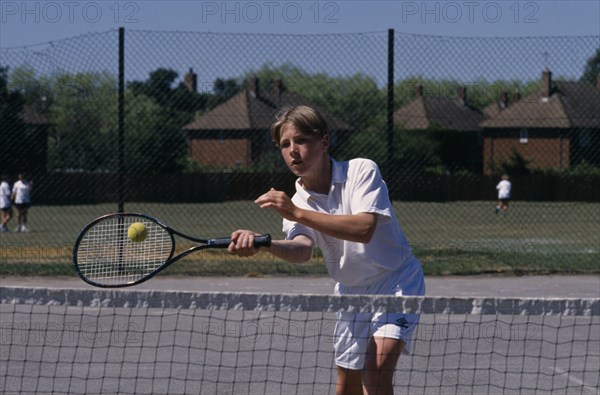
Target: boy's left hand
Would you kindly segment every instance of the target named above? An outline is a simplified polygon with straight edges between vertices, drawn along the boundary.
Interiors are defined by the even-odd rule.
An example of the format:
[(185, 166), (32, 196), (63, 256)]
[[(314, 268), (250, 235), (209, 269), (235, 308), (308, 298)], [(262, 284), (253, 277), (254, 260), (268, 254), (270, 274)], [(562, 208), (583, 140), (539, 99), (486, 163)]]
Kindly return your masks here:
[(283, 218), (290, 220), (295, 220), (300, 209), (296, 206), (293, 203), (289, 197), (285, 192), (279, 191), (271, 188), (268, 192), (262, 195), (254, 201), (262, 208), (274, 208)]

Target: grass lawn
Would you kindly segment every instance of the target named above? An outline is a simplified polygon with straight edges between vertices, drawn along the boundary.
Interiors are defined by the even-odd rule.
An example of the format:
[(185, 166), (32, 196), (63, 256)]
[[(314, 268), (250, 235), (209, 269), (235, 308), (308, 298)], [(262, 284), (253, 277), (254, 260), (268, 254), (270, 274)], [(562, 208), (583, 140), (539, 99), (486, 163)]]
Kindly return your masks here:
[[(394, 202), (396, 212), (415, 254), (421, 261), (427, 275), (490, 273), (521, 274), (548, 273), (600, 273), (600, 203), (586, 203), (512, 202), (508, 217), (494, 214), (495, 203), (477, 201), (442, 203), (408, 202)], [(74, 275), (71, 262), (72, 246), (81, 228), (95, 217), (116, 211), (116, 204), (78, 206), (34, 206), (30, 212), (30, 233), (0, 233), (0, 275)], [(274, 238), (282, 237), (280, 218), (273, 211), (260, 209), (248, 201), (202, 204), (157, 204), (127, 203), (126, 210), (132, 212), (142, 212), (155, 216), (182, 232), (203, 237), (227, 237), (233, 229), (244, 228), (272, 234)], [(312, 261), (302, 265), (289, 264), (263, 253), (251, 258), (236, 258), (222, 251), (211, 251), (189, 256), (166, 270), (163, 275), (174, 274), (205, 275), (320, 274), (327, 272), (317, 251)], [(10, 225), (17, 225), (14, 218)]]

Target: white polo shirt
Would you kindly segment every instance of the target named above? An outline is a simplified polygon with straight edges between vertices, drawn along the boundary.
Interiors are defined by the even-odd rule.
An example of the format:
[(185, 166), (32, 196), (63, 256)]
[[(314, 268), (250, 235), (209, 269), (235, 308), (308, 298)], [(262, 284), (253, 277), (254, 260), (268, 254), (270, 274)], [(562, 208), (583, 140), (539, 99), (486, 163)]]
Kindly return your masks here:
[(8, 183), (4, 181), (3, 180), (0, 184), (0, 209), (10, 208), (11, 206), (11, 202), (10, 198), (11, 192), (10, 187)]
[(503, 181), (500, 181), (496, 188), (498, 189), (498, 198), (501, 199), (509, 199), (511, 196), (511, 184), (510, 182), (506, 180), (501, 180)]
[(305, 235), (312, 239), (322, 252), (324, 261), (331, 277), (345, 287), (366, 286), (381, 281), (393, 272), (398, 271), (412, 256), (411, 250), (406, 238), (398, 222), (390, 200), (387, 187), (380, 174), (378, 167), (373, 161), (366, 159), (355, 159), (345, 162), (338, 162), (332, 159), (332, 181), (328, 195), (305, 190), (298, 179), (296, 183), (296, 192), (291, 201), (299, 207), (327, 214), (348, 215), (362, 213), (375, 213), (379, 216), (375, 232), (370, 243), (366, 244), (342, 240), (322, 233), (293, 221), (283, 219), (283, 231), (287, 234), (286, 238), (291, 239), (300, 234)]
[(13, 185), (13, 192), (15, 195), (15, 204), (26, 204), (30, 203), (30, 185), (26, 182), (19, 180)]

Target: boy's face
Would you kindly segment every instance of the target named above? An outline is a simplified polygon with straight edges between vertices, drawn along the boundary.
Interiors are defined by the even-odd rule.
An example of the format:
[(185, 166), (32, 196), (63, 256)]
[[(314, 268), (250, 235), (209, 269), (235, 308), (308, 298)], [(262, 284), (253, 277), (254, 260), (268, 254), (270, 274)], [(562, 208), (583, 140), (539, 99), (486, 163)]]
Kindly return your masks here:
[(282, 127), (279, 145), (282, 155), (289, 169), (297, 176), (301, 177), (315, 171), (319, 171), (323, 158), (327, 158), (328, 143), (328, 136), (321, 137), (315, 134), (306, 134), (296, 129), (294, 125), (288, 124)]

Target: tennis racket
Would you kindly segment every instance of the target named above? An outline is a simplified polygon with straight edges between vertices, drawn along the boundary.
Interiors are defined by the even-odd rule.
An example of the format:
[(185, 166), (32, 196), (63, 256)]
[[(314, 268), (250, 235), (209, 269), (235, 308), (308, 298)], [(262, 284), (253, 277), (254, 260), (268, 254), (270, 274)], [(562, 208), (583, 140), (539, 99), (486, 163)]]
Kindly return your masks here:
[[(73, 253), (73, 260), (77, 274), (84, 281), (94, 286), (106, 288), (123, 287), (137, 285), (150, 279), (173, 263), (194, 252), (206, 249), (226, 249), (231, 242), (231, 238), (202, 239), (186, 235), (168, 226), (157, 219), (145, 214), (135, 213), (118, 213), (105, 215), (94, 220), (82, 229), (75, 243)], [(147, 234), (143, 240), (134, 241), (128, 237), (129, 227), (135, 223), (140, 223), (144, 225)], [(181, 237), (199, 244), (192, 247), (174, 256), (176, 243), (175, 236)], [(271, 236), (267, 234), (255, 237), (255, 247), (261, 247), (271, 245)]]

